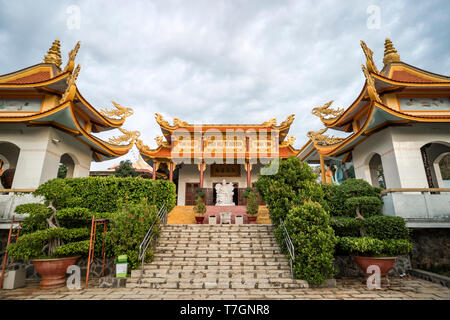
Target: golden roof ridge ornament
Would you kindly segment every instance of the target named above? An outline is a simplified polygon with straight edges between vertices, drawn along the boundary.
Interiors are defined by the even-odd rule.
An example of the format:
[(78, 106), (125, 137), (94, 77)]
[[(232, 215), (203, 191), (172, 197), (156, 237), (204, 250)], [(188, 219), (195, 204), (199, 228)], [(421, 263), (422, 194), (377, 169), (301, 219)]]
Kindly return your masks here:
[(382, 102), (379, 96), (375, 87), (374, 79), (373, 78), (370, 74), (368, 70), (366, 69), (364, 65), (362, 65), (362, 69), (364, 74), (366, 78), (367, 88), (370, 100), (373, 101), (375, 101), (379, 103), (383, 103)]
[(174, 126), (183, 127), (188, 125), (189, 124), (185, 121), (183, 121), (178, 118), (173, 118), (173, 120)]
[(162, 115), (158, 113), (155, 113), (155, 118), (157, 122), (160, 126), (165, 127), (172, 128), (172, 127), (168, 121), (166, 121)]
[(289, 135), (286, 140), (284, 140), (281, 144), (282, 147), (293, 146), (294, 143), (296, 139), (295, 136), (291, 135)]
[(99, 113), (108, 118), (110, 118), (117, 117), (121, 119), (125, 119), (130, 116), (133, 115), (134, 112), (132, 108), (124, 107), (117, 103), (113, 101), (112, 102), (112, 103), (116, 109), (111, 110), (103, 109)]
[(285, 121), (281, 122), (279, 126), (277, 127), (286, 127), (290, 126), (293, 122), (295, 118), (295, 114), (292, 114), (288, 116)]
[(142, 152), (149, 152), (151, 151), (149, 147), (146, 145), (144, 145), (143, 141), (140, 139), (136, 138), (135, 143), (136, 147)]
[(80, 47), (81, 43), (81, 41), (78, 41), (74, 48), (69, 52), (69, 58), (67, 63), (63, 71), (63, 73), (68, 72), (72, 72), (75, 66), (75, 59)]
[(116, 137), (109, 138), (109, 143), (117, 145), (121, 145), (122, 143), (126, 143), (130, 145), (133, 145), (140, 135), (140, 132), (136, 130), (134, 131), (130, 131), (122, 128), (118, 128), (123, 134), (123, 135)]
[(340, 138), (332, 136), (331, 137), (323, 134), (329, 129), (325, 128), (318, 131), (309, 131), (306, 136), (312, 140), (314, 144), (323, 145), (331, 145), (336, 144), (346, 139), (344, 138)]
[(61, 104), (67, 101), (73, 101), (74, 98), (76, 93), (76, 81), (79, 74), (81, 67), (79, 63), (73, 72), (72, 72), (66, 80), (67, 85), (66, 89), (61, 98), (59, 101), (60, 105)]
[(363, 40), (360, 40), (360, 44), (366, 57), (366, 64), (367, 68), (369, 71), (370, 72), (378, 74), (379, 72), (373, 60), (373, 51), (369, 48), (367, 46)]
[(262, 123), (262, 126), (271, 127), (273, 127), (277, 125), (277, 118), (272, 118), (268, 121), (266, 121)]
[(321, 121), (334, 119), (340, 116), (345, 110), (342, 108), (334, 109), (330, 108), (331, 104), (335, 101), (333, 100), (332, 100), (320, 107), (316, 107), (312, 109), (312, 114), (318, 116), (321, 120)]
[(388, 38), (386, 38), (384, 46), (385, 46), (383, 62), (385, 66), (386, 65), (389, 63), (394, 62), (399, 62), (400, 60), (400, 56), (397, 52), (397, 51), (393, 45), (392, 41)]
[(156, 136), (155, 138), (156, 144), (157, 142), (158, 147), (170, 147), (170, 144), (166, 141), (164, 141), (164, 137), (162, 136)]
[(62, 60), (61, 56), (60, 45), (60, 41), (61, 40), (57, 39), (52, 43), (52, 45), (45, 56), (44, 57), (43, 63), (55, 64), (58, 68), (59, 69), (61, 69)]

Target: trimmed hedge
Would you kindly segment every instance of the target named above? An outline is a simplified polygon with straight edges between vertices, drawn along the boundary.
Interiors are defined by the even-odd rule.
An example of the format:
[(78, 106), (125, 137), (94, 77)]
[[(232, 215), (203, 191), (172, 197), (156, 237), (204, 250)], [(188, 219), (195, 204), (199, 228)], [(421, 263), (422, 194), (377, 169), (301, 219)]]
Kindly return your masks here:
[(383, 240), (388, 239), (409, 239), (409, 231), (405, 224), (405, 220), (401, 217), (387, 216), (374, 216), (365, 219), (362, 224), (367, 236)]
[(366, 237), (357, 238), (355, 237), (340, 237), (338, 245), (338, 251), (342, 253), (352, 254), (364, 256), (383, 257), (389, 257), (407, 254), (411, 251), (412, 247), (411, 242), (405, 239), (388, 239), (382, 240), (374, 238)]
[(360, 229), (362, 225), (360, 220), (354, 218), (348, 217), (332, 217), (330, 221), (331, 221), (331, 226), (334, 230), (336, 235), (340, 237), (359, 237), (360, 235)]
[(120, 208), (122, 200), (137, 203), (143, 198), (147, 198), (148, 203), (156, 205), (159, 208), (166, 202), (168, 210), (172, 210), (176, 203), (176, 188), (173, 182), (165, 180), (153, 180), (133, 177), (121, 178), (109, 176), (110, 177), (91, 177), (63, 179), (63, 181), (73, 189), (73, 199), (71, 199), (71, 206), (83, 207), (95, 212), (115, 212)]

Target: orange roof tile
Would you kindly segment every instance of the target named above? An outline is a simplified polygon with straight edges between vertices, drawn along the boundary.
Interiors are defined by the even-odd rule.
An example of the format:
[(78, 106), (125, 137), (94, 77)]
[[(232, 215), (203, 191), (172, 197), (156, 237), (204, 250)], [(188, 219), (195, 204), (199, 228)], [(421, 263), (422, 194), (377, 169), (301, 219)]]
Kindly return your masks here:
[(35, 83), (45, 81), (50, 79), (51, 78), (51, 74), (49, 72), (45, 71), (41, 71), (30, 75), (19, 78), (6, 82), (4, 83), (9, 84), (22, 84)]

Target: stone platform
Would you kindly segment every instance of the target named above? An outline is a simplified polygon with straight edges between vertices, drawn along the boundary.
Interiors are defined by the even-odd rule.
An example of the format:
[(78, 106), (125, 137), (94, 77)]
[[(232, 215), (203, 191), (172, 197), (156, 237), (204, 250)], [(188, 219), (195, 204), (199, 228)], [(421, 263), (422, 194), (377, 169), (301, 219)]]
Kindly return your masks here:
[(220, 224), (220, 213), (223, 212), (231, 212), (232, 216), (231, 217), (231, 224), (235, 224), (235, 219), (236, 215), (242, 215), (243, 217), (243, 221), (244, 225), (249, 223), (248, 217), (246, 213), (246, 206), (206, 206), (207, 210), (205, 214), (205, 217), (203, 221), (203, 224), (209, 224), (209, 216), (212, 215), (216, 215), (217, 219), (217, 224)]

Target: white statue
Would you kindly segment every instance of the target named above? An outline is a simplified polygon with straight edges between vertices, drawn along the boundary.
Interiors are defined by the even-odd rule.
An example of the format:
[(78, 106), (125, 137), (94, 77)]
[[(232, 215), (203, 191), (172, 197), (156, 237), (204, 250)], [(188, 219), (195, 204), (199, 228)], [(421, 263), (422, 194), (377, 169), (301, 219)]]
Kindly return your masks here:
[(215, 186), (216, 192), (216, 206), (234, 206), (235, 204), (233, 201), (233, 192), (234, 188), (232, 184), (230, 183), (227, 184), (225, 179), (223, 179), (222, 184), (218, 184)]

